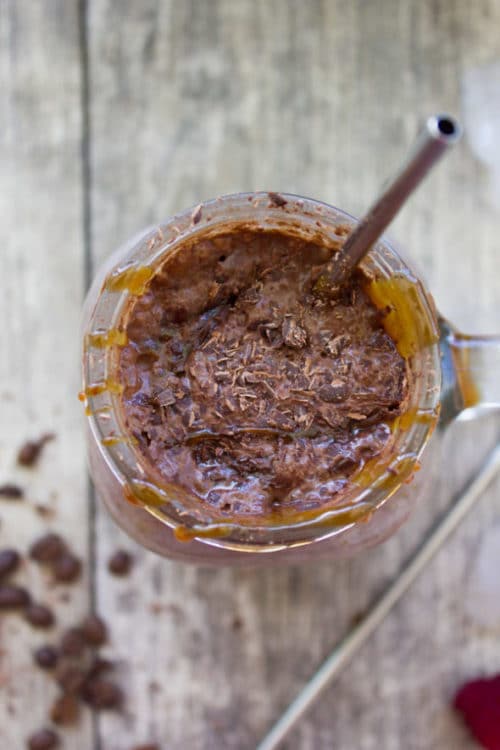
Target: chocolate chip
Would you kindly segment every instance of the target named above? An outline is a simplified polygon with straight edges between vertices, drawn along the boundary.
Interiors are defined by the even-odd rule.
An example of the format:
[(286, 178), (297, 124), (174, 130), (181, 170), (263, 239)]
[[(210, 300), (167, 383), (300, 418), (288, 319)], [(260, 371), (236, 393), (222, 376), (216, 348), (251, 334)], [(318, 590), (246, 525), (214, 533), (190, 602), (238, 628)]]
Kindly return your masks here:
[(80, 577), (82, 568), (80, 560), (70, 552), (63, 552), (54, 562), (52, 566), (52, 570), (55, 580), (62, 583), (68, 583), (73, 582)]
[(0, 497), (11, 499), (21, 499), (24, 495), (24, 490), (15, 484), (8, 483), (0, 486)]
[(34, 508), (37, 514), (43, 518), (47, 519), (48, 518), (53, 518), (55, 515), (55, 511), (53, 508), (40, 504), (35, 504)]
[(82, 655), (86, 647), (87, 643), (85, 638), (80, 628), (73, 627), (69, 629), (63, 634), (60, 645), (61, 653), (67, 656), (76, 658)]
[(53, 750), (59, 746), (59, 737), (52, 729), (40, 729), (28, 739), (27, 745), (30, 750)]
[(277, 207), (282, 207), (286, 205), (287, 204), (287, 200), (277, 192), (272, 192), (272, 191), (267, 193), (270, 200), (271, 204)]
[(67, 693), (76, 693), (80, 691), (86, 680), (87, 676), (84, 670), (72, 664), (66, 664), (61, 664), (56, 673), (56, 680), (60, 687)]
[(52, 707), (50, 713), (50, 717), (53, 722), (58, 725), (67, 726), (77, 722), (79, 715), (79, 705), (78, 701), (73, 693), (66, 693), (57, 698)]
[(338, 403), (342, 401), (346, 398), (348, 394), (348, 390), (347, 385), (343, 383), (338, 385), (325, 385), (320, 388), (318, 392), (318, 395), (320, 399), (328, 403)]
[(110, 557), (108, 564), (108, 568), (111, 573), (116, 576), (126, 576), (130, 571), (132, 564), (132, 557), (126, 550), (118, 550)]
[(28, 441), (20, 448), (17, 459), (19, 464), (26, 466), (32, 466), (37, 460), (41, 450), (40, 445), (34, 442)]
[(360, 611), (356, 611), (350, 619), (349, 623), (349, 627), (352, 628), (356, 627), (364, 620), (366, 616), (366, 612)]
[(81, 631), (88, 644), (94, 646), (100, 646), (106, 642), (107, 638), (107, 627), (103, 620), (96, 615), (90, 615), (83, 623), (81, 626)]
[(36, 441), (26, 441), (20, 449), (17, 458), (18, 463), (26, 467), (31, 467), (35, 465), (40, 457), (43, 448), (46, 443), (55, 438), (54, 433), (47, 433), (38, 440)]
[(118, 709), (121, 705), (123, 701), (123, 694), (120, 688), (114, 683), (104, 679), (97, 678), (87, 681), (82, 690), (82, 697), (88, 704), (97, 710), (109, 710)]
[(62, 538), (58, 534), (52, 533), (47, 533), (38, 539), (30, 548), (30, 557), (40, 563), (49, 563), (58, 559), (62, 554), (66, 552), (66, 545)]
[(51, 627), (54, 624), (55, 620), (53, 612), (47, 606), (36, 604), (31, 604), (26, 609), (24, 614), (26, 619), (33, 627), (42, 629)]
[(232, 626), (233, 630), (239, 630), (243, 627), (243, 623), (242, 619), (238, 616), (235, 616), (232, 622)]
[(87, 679), (92, 680), (100, 676), (104, 673), (113, 669), (114, 665), (112, 661), (99, 657), (95, 657), (90, 666), (87, 672)]
[(152, 743), (154, 744), (147, 744), (137, 745), (132, 748), (132, 750), (160, 750), (160, 746), (158, 744)]
[(38, 648), (34, 653), (34, 658), (37, 664), (43, 669), (52, 669), (56, 667), (58, 660), (59, 655), (57, 649), (50, 645), (45, 645)]
[(19, 566), (21, 558), (19, 554), (16, 550), (9, 548), (0, 551), (0, 579), (12, 574)]
[(22, 609), (30, 604), (31, 598), (27, 590), (26, 589), (15, 585), (4, 584), (0, 586), (0, 610), (9, 609)]

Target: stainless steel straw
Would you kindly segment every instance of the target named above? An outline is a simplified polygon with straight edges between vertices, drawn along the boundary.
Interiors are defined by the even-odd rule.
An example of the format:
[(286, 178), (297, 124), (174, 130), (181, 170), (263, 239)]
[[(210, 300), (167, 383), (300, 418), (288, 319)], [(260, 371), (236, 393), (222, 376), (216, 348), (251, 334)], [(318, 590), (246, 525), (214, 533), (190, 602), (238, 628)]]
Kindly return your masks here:
[(405, 202), (448, 148), (459, 140), (462, 130), (460, 124), (450, 115), (438, 114), (428, 118), (411, 154), (404, 165), (367, 212), (345, 242), (340, 252), (332, 261), (322, 279), (323, 287), (327, 276), (329, 287), (333, 290), (346, 281), (354, 268), (379, 238)]
[(285, 711), (281, 717), (255, 750), (275, 750), (323, 691), (334, 679), (370, 636), (440, 548), (449, 535), (454, 531), (492, 480), (500, 468), (500, 444), (493, 451), (479, 473), (438, 523), (420, 548), (368, 614), (334, 649), (330, 655)]

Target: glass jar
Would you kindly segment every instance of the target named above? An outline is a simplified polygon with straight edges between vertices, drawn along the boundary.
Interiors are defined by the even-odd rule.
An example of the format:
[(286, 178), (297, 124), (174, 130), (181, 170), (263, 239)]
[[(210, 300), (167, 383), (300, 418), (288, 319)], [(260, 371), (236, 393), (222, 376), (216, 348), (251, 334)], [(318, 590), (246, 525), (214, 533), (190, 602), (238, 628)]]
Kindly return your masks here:
[(409, 266), (387, 241), (379, 241), (361, 264), (368, 277), (375, 280), (371, 295), (375, 304), (393, 306), (396, 329), (404, 319), (403, 337), (412, 388), (407, 412), (393, 423), (394, 445), (389, 459), (362, 468), (354, 477), (353, 487), (340, 506), (331, 506), (286, 517), (272, 516), (255, 521), (232, 523), (210, 516), (211, 511), (178, 486), (156, 484), (148, 474), (147, 464), (124, 427), (120, 404), (121, 387), (116, 376), (120, 347), (124, 342), (122, 318), (130, 297), (142, 294), (159, 263), (191, 238), (212, 236), (237, 228), (279, 231), (311, 241), (327, 242), (357, 221), (341, 210), (317, 201), (290, 195), (271, 198), (267, 193), (229, 195), (202, 204), (140, 234), (114, 253), (98, 273), (86, 298), (83, 321), (83, 390), (80, 398), (85, 402), (88, 453), (91, 473), (98, 494), (117, 523), (140, 544), (166, 557), (201, 563), (268, 565), (275, 563), (352, 555), (387, 538), (405, 521), (432, 475), (432, 451), (424, 450), (441, 415), (441, 425), (463, 413), (470, 416), (482, 409), (500, 405), (500, 386), (494, 373), (500, 373), (500, 341), (494, 337), (474, 338), (461, 335), (437, 315), (432, 298)]

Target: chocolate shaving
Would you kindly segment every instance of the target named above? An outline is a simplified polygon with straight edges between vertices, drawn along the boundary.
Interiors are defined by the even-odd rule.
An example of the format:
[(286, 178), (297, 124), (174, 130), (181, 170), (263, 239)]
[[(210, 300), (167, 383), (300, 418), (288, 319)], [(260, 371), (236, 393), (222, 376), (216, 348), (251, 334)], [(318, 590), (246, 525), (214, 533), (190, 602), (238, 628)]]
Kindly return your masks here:
[(291, 317), (285, 317), (282, 326), (282, 334), (285, 345), (294, 349), (303, 349), (307, 344), (307, 332)]
[(338, 357), (342, 351), (344, 349), (349, 345), (351, 338), (348, 334), (342, 334), (335, 337), (328, 339), (325, 343), (325, 349), (330, 355), (334, 357)]
[(283, 196), (276, 192), (268, 192), (268, 196), (270, 200), (271, 205), (273, 205), (277, 207), (282, 207), (286, 205), (287, 201)]
[(320, 388), (318, 392), (319, 398), (324, 401), (330, 403), (339, 403), (345, 400), (348, 394), (348, 388), (346, 384), (332, 385), (325, 385)]

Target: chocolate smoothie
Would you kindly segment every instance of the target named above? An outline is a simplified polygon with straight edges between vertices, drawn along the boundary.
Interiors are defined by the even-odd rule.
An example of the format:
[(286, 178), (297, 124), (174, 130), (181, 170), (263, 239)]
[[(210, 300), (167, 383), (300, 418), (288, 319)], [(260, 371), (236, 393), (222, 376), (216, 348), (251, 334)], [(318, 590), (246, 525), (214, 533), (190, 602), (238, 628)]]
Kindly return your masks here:
[(209, 239), (192, 239), (160, 265), (141, 297), (132, 297), (124, 319), (128, 342), (120, 351), (119, 378), (124, 387), (122, 398), (123, 417), (128, 433), (134, 436), (150, 477), (159, 484), (173, 482), (193, 494), (219, 518), (230, 520), (328, 507), (340, 502), (352, 485), (353, 475), (368, 461), (390, 451), (393, 439), (390, 423), (404, 410), (409, 390), (406, 363), (382, 325), (381, 316), (364, 291), (367, 282), (359, 273), (336, 299), (323, 299), (314, 293), (315, 282), (336, 250), (276, 232), (252, 231), (237, 228)]

